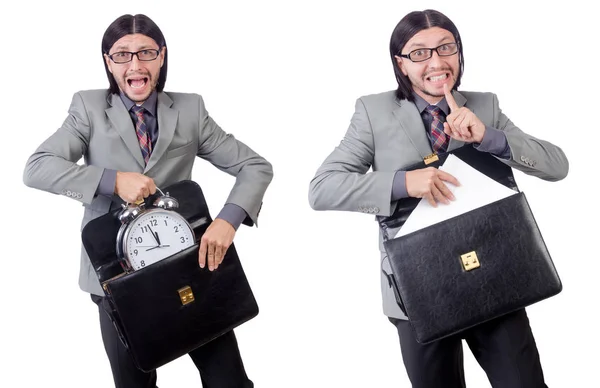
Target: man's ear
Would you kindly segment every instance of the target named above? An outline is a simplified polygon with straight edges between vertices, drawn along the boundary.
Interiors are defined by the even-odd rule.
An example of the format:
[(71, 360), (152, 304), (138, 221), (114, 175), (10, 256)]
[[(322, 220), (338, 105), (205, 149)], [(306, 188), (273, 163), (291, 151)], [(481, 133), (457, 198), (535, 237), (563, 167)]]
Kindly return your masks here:
[(403, 58), (396, 55), (395, 54), (395, 58), (399, 68), (404, 75), (405, 76), (407, 76), (407, 72), (404, 65)]
[(108, 56), (107, 54), (104, 54), (105, 63), (106, 63), (108, 69), (111, 74), (113, 73), (112, 68), (112, 62)]
[(163, 64), (164, 64), (164, 60), (166, 53), (166, 46), (163, 46), (160, 51), (160, 55), (161, 59), (160, 67), (162, 68)]

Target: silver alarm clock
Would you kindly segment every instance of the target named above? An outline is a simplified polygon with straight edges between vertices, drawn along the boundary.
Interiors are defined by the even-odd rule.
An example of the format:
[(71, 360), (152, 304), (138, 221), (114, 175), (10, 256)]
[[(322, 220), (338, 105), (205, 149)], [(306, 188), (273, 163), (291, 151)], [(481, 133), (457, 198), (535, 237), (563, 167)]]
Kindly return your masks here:
[(195, 236), (192, 228), (185, 218), (173, 210), (179, 207), (178, 201), (167, 193), (165, 194), (157, 188), (161, 195), (153, 203), (154, 208), (146, 209), (144, 204), (125, 204), (119, 215), (119, 219), (122, 224), (117, 234), (116, 247), (117, 255), (126, 271), (135, 271), (162, 260), (195, 244)]

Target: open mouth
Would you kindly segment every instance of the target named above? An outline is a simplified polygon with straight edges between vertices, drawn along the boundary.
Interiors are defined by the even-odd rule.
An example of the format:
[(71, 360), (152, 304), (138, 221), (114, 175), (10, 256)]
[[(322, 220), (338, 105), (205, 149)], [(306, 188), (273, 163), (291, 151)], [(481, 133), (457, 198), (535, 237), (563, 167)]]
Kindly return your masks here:
[(148, 81), (148, 77), (141, 77), (139, 78), (131, 78), (127, 80), (128, 85), (133, 89), (140, 89), (145, 87)]

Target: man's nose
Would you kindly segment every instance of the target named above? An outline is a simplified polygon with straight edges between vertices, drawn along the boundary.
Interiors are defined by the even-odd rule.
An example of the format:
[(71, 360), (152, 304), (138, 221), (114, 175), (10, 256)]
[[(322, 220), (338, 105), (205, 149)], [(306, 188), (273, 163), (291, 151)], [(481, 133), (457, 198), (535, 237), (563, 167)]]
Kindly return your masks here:
[(439, 55), (436, 50), (432, 50), (432, 55), (430, 59), (429, 60), (429, 67), (436, 68), (440, 67), (443, 62), (442, 58)]
[(138, 54), (134, 54), (130, 63), (130, 69), (134, 70), (138, 70), (141, 66), (140, 61), (137, 55)]

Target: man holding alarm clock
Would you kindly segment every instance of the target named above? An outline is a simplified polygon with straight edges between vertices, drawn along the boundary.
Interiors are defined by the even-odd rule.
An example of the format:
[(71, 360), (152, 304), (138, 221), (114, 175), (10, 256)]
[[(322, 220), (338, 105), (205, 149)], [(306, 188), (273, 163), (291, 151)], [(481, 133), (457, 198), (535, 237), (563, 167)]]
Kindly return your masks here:
[[(250, 148), (222, 130), (208, 114), (201, 95), (164, 92), (167, 73), (167, 44), (159, 27), (145, 15), (122, 15), (107, 28), (102, 40), (102, 55), (110, 86), (108, 90), (91, 90), (75, 93), (66, 119), (61, 127), (39, 146), (27, 162), (23, 180), (28, 186), (69, 197), (83, 203), (85, 208), (82, 228), (91, 220), (120, 207), (120, 200), (130, 203), (140, 201), (156, 192), (157, 186), (163, 188), (180, 181), (189, 179), (196, 156), (205, 159), (221, 170), (237, 178), (224, 207), (202, 237), (199, 252), (199, 266), (217, 270), (241, 223), (251, 226), (256, 223), (264, 194), (273, 176), (271, 165)], [(253, 383), (247, 378), (233, 331), (189, 353), (199, 370), (204, 388), (252, 387)], [(146, 373), (137, 369), (120, 340), (109, 317), (100, 306), (100, 321), (103, 340), (117, 388), (156, 387), (157, 372)], [(79, 283), (82, 290), (89, 292), (96, 303), (100, 304), (104, 294), (86, 253), (82, 247)], [(85, 164), (76, 164), (82, 156)]]

